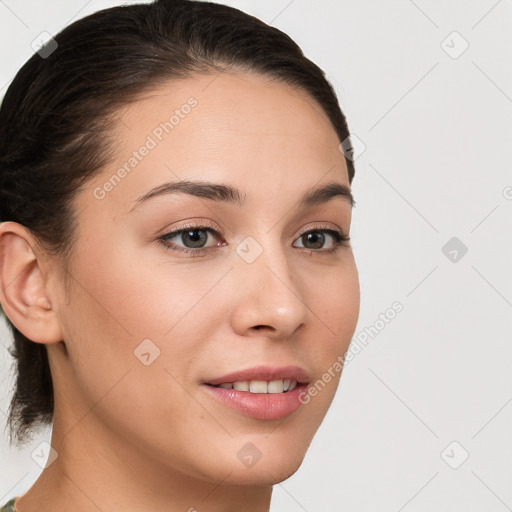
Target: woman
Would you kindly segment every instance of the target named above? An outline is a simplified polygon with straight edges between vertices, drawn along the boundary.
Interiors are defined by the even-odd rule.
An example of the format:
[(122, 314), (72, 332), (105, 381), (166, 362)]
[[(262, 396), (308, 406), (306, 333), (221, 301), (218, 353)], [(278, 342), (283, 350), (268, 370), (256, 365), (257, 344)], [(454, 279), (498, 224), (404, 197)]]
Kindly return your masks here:
[(29, 512), (109, 510), (268, 511), (273, 485), (295, 474), (333, 399), (341, 374), (343, 357), (354, 332), (359, 314), (359, 281), (349, 237), (353, 199), (350, 188), (354, 175), (347, 124), (330, 83), (287, 35), (238, 10), (226, 6), (189, 0), (159, 0), (152, 4), (124, 6), (103, 10), (70, 25), (25, 63), (8, 90), (0, 110), (0, 270), (1, 304), (13, 333), (17, 380), (9, 415), (12, 443), (24, 443), (40, 424), (53, 424), (51, 446), (42, 447), (47, 466), (29, 491), (5, 504), (5, 510)]

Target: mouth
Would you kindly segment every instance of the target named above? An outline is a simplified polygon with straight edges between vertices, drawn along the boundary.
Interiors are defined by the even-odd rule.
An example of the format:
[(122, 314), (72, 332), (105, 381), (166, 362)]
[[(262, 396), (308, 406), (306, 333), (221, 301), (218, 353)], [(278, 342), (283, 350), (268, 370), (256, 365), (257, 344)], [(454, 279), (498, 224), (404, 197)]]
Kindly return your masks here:
[(269, 420), (280, 419), (294, 412), (301, 406), (300, 395), (306, 388), (310, 381), (309, 374), (303, 369), (297, 366), (291, 366), (276, 368), (261, 366), (232, 373), (203, 382), (203, 389), (216, 400), (243, 415), (254, 419)]

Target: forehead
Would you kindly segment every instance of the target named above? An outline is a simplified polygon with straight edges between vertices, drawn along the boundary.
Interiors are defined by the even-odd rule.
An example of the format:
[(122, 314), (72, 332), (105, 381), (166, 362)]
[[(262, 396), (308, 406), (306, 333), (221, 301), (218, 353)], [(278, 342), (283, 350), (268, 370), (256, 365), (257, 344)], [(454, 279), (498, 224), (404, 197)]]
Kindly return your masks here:
[[(216, 75), (197, 75), (190, 78), (170, 81), (142, 95), (139, 100), (125, 107), (117, 116), (121, 122), (119, 133), (128, 146), (133, 142), (131, 135), (136, 135), (139, 130), (149, 134), (160, 125), (171, 124), (166, 127), (176, 135), (182, 134), (199, 145), (215, 142), (212, 137), (226, 135), (239, 137), (251, 136), (253, 144), (258, 144), (257, 135), (270, 136), (282, 139), (293, 136), (310, 141), (310, 147), (323, 141), (336, 143), (337, 136), (325, 112), (306, 92), (295, 86), (257, 74), (223, 72)], [(167, 137), (167, 143), (173, 142)]]
[(326, 181), (336, 180), (348, 184), (348, 172), (336, 133), (323, 109), (301, 89), (257, 74), (234, 74), (225, 72), (217, 75), (198, 75), (191, 78), (169, 81), (147, 92), (136, 101), (117, 112), (117, 126), (114, 135), (116, 149), (112, 163), (95, 178), (93, 186), (103, 186), (109, 179), (113, 183), (108, 192), (109, 199), (116, 198), (116, 204), (124, 203), (127, 210), (145, 190), (173, 179), (197, 178), (235, 184), (250, 195), (252, 189), (256, 195), (264, 189), (268, 193), (302, 191), (325, 177)]

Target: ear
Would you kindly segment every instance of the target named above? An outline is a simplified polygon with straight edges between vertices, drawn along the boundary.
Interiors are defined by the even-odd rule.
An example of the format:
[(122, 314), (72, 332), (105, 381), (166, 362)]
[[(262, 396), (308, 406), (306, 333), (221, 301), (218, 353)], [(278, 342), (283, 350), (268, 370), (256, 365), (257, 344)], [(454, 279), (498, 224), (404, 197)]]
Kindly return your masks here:
[(50, 299), (47, 294), (44, 255), (30, 231), (19, 223), (9, 221), (0, 223), (0, 302), (6, 315), (19, 331), (29, 339), (35, 342), (46, 344), (56, 343), (62, 340), (62, 331)]

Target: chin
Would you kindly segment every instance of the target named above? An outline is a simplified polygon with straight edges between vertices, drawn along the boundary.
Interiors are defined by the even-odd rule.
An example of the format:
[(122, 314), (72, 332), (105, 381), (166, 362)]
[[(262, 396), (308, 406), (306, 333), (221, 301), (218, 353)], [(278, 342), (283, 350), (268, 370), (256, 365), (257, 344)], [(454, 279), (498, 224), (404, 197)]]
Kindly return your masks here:
[[(281, 482), (291, 477), (299, 468), (302, 464), (306, 454), (307, 446), (300, 445), (276, 446), (272, 443), (237, 439), (235, 443), (237, 447), (235, 452), (227, 459), (223, 459), (223, 466), (222, 474), (228, 475), (225, 482), (234, 485), (270, 486)], [(219, 465), (214, 472), (218, 480)]]
[[(302, 463), (303, 459), (296, 461), (287, 461), (276, 464), (265, 464), (261, 461), (251, 468), (243, 468), (237, 467), (226, 468), (226, 473), (230, 473), (222, 484), (235, 485), (262, 486), (272, 486), (286, 480), (296, 473)], [(215, 477), (215, 481), (218, 482), (218, 468)]]

